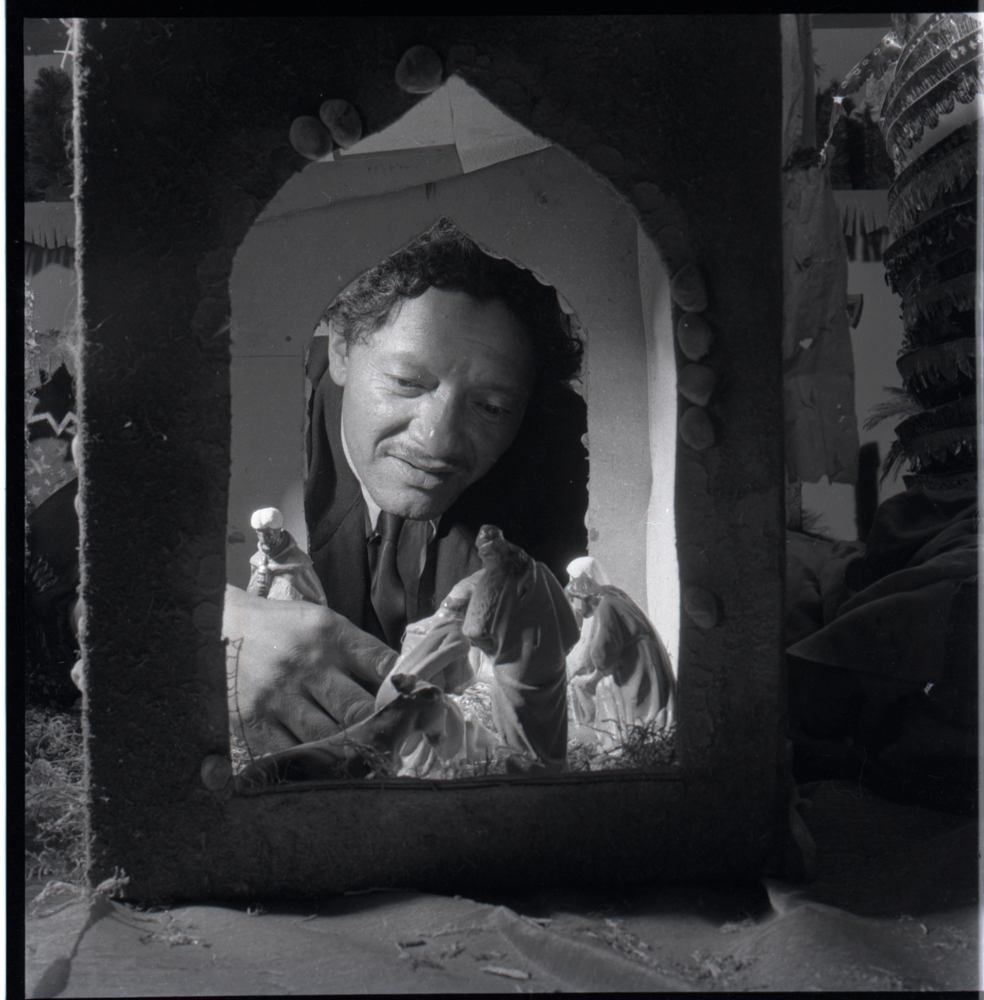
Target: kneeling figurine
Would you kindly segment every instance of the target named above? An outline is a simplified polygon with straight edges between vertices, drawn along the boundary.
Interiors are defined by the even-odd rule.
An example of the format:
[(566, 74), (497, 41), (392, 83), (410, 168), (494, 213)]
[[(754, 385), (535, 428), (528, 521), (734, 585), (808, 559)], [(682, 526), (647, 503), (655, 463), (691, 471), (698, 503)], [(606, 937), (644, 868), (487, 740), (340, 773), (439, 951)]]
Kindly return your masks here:
[(327, 599), (310, 557), (299, 548), (290, 534), (283, 526), (283, 517), (279, 509), (270, 507), (257, 510), (252, 514), (251, 525), (257, 532), (257, 552), (251, 556), (251, 576), (246, 593), (273, 600), (301, 600), (327, 606)]
[(676, 683), (669, 657), (663, 642), (645, 614), (623, 590), (598, 580), (604, 578), (595, 560), (589, 557), (575, 560), (568, 568), (570, 579), (565, 591), (582, 628), (580, 639), (568, 657), (568, 674), (570, 679), (574, 719), (579, 733), (607, 746), (623, 740), (633, 726), (654, 724), (658, 730), (667, 726), (673, 719)]

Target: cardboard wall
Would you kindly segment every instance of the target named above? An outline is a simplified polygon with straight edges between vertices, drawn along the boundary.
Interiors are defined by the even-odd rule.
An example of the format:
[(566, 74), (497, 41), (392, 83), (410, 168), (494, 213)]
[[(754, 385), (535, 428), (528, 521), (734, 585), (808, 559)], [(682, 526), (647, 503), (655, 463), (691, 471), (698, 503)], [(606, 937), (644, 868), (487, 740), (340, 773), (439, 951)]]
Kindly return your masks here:
[[(782, 643), (783, 492), (781, 378), (782, 266), (780, 172), (782, 49), (778, 16), (526, 17), (520, 33), (512, 17), (122, 18), (85, 20), (79, 144), (87, 152), (83, 182), (83, 289), (81, 528), (87, 799), (92, 883), (125, 868), (128, 897), (149, 901), (272, 894), (315, 894), (371, 886), (525, 886), (690, 878), (704, 874), (761, 875), (781, 856), (789, 800), (781, 738), (784, 695)], [(287, 144), (290, 121), (334, 95), (353, 101), (371, 134), (396, 121), (420, 98), (399, 91), (392, 74), (403, 53), (424, 39), (487, 100), (596, 169), (632, 206), (672, 278), (674, 325), (685, 309), (702, 314), (714, 337), (705, 361), (719, 383), (705, 409), (676, 401), (683, 418), (713, 433), (675, 448), (675, 505), (683, 598), (679, 672), (681, 765), (672, 775), (644, 772), (559, 779), (478, 780), (470, 785), (270, 789), (252, 798), (203, 783), (202, 764), (229, 752), (225, 646), (221, 638), (230, 461), (230, 274), (233, 258), (261, 211), (303, 165)], [(614, 230), (610, 246), (636, 248), (635, 231)], [(478, 863), (473, 848), (477, 828), (491, 831)]]

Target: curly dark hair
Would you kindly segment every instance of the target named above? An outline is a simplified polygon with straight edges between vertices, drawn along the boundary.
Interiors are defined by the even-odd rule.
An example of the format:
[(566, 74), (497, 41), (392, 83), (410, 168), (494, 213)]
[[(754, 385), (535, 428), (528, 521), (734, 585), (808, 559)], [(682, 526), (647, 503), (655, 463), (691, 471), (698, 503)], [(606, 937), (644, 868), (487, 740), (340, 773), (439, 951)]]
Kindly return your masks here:
[(446, 217), (442, 217), (425, 233), (360, 276), (339, 294), (323, 315), (323, 322), (330, 322), (349, 344), (364, 341), (386, 321), (398, 300), (416, 298), (432, 287), (467, 293), (481, 302), (501, 300), (528, 333), (536, 361), (538, 385), (545, 386), (569, 382), (580, 375), (583, 345), (570, 318), (560, 308), (554, 288), (541, 284), (532, 274), (509, 261), (489, 256)]

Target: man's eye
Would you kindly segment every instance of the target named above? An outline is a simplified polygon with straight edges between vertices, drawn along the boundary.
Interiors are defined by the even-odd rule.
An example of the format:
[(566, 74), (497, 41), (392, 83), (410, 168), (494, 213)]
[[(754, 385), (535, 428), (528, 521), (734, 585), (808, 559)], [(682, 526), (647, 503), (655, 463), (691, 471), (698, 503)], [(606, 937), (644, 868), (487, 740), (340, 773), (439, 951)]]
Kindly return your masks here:
[(422, 387), (419, 382), (417, 382), (412, 379), (408, 379), (395, 376), (391, 376), (392, 380), (398, 388), (405, 389), (421, 389)]
[(495, 417), (500, 417), (508, 415), (510, 411), (500, 406), (490, 403), (480, 403), (480, 408), (489, 415)]

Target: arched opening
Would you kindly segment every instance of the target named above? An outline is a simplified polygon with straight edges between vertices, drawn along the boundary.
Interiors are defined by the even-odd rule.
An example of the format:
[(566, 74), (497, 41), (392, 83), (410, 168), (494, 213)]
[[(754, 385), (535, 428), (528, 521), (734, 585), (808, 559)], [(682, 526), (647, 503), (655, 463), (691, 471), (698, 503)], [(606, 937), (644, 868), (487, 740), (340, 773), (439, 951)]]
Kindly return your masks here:
[[(446, 214), (487, 250), (511, 259), (557, 289), (566, 307), (578, 316), (586, 344), (585, 376), (576, 388), (588, 400), (591, 476), (588, 521), (590, 551), (607, 567), (611, 579), (648, 610), (675, 658), (679, 607), (673, 525), (673, 468), (676, 434), (675, 373), (666, 275), (658, 254), (626, 203), (604, 182), (571, 155), (538, 139), (505, 116), (460, 80), (455, 77), (396, 124), (328, 162), (313, 163), (287, 183), (257, 220), (238, 252), (232, 274), (232, 470), (227, 557), (230, 583), (245, 586), (252, 543), (248, 514), (259, 505), (280, 505), (288, 528), (303, 546), (305, 539), (302, 501), (305, 395), (303, 359), (323, 309), (347, 283)], [(459, 144), (441, 142), (439, 109), (461, 95), (476, 123)], [(464, 143), (479, 132), (482, 114), (497, 124), (483, 158), (502, 158), (466, 172), (463, 166), (483, 159)], [(423, 128), (423, 146), (402, 149), (415, 120)], [(503, 134), (499, 120), (509, 123), (511, 134)], [(461, 114), (453, 116), (460, 136)]]
[(651, 617), (676, 666), (679, 640), (679, 587), (674, 516), (674, 479), (677, 406), (669, 282), (658, 252), (626, 202), (603, 180), (572, 155), (538, 137), (510, 119), (459, 78), (455, 76), (389, 128), (296, 174), (261, 213), (237, 253), (230, 281), (232, 309), (232, 414), (227, 573), (230, 583), (245, 588), (256, 540), (249, 524), (252, 510), (275, 505), (302, 549), (308, 543), (303, 507), (307, 397), (305, 357), (324, 309), (347, 284), (446, 215), (490, 254), (507, 258), (555, 289), (563, 309), (576, 317), (585, 343), (584, 375), (574, 387), (587, 402), (590, 475), (586, 521), (589, 554), (598, 560), (612, 583), (622, 589)]

